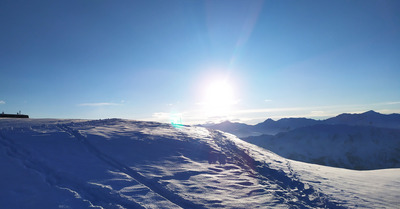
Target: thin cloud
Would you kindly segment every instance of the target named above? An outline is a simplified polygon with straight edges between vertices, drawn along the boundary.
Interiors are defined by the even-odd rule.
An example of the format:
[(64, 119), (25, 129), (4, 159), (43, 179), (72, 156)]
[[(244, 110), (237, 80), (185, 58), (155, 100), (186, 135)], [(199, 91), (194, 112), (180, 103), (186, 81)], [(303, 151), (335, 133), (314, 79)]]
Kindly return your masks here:
[(382, 105), (395, 105), (400, 104), (400, 101), (396, 101), (394, 102), (390, 102), (382, 103)]
[(0, 100), (0, 104), (6, 104), (6, 102), (2, 100)]
[(158, 119), (165, 120), (178, 117), (182, 117), (184, 113), (176, 113), (160, 112), (156, 112), (152, 114), (152, 116), (154, 119)]
[(284, 112), (305, 111), (312, 111), (315, 113), (317, 112), (315, 111), (331, 110), (336, 110), (338, 109), (342, 111), (346, 111), (346, 109), (355, 109), (353, 108), (361, 109), (360, 111), (364, 111), (362, 109), (366, 109), (364, 108), (370, 106), (382, 105), (397, 104), (397, 102), (389, 102), (391, 103), (387, 103), (367, 104), (362, 104), (342, 105), (335, 105), (319, 106), (301, 107), (297, 107), (277, 108), (267, 108), (249, 109), (239, 110), (235, 112), (236, 114), (257, 113), (265, 113), (280, 112)]
[(83, 104), (78, 104), (78, 106), (89, 106), (93, 107), (108, 106), (113, 106), (122, 105), (118, 103), (81, 103)]
[(277, 112), (294, 111), (299, 111), (309, 109), (311, 108), (298, 108), (294, 107), (296, 108), (267, 108), (255, 109), (251, 109), (239, 110), (234, 113), (238, 114), (255, 113), (260, 113)]
[(169, 118), (170, 117), (170, 113), (162, 112), (155, 112), (157, 113), (153, 113), (152, 116), (153, 118), (160, 119), (164, 119), (164, 120)]

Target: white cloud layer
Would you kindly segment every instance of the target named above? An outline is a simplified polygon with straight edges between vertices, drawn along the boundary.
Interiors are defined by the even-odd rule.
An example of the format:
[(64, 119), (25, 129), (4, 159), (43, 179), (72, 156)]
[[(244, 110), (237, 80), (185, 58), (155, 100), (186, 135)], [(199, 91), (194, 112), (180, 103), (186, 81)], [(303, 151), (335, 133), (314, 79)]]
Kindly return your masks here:
[(0, 100), (0, 104), (5, 104), (6, 102), (2, 100)]

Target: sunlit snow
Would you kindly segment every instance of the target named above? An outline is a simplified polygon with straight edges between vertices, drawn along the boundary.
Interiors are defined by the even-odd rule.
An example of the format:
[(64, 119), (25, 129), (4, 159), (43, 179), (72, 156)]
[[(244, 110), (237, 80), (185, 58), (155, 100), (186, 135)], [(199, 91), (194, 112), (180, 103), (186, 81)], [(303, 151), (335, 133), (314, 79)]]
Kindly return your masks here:
[(327, 167), (287, 160), (267, 150), (245, 142), (230, 134), (199, 127), (184, 126), (178, 129), (168, 124), (113, 119), (89, 121), (81, 120), (35, 120), (1, 119), (0, 124), (0, 165), (2, 169), (0, 173), (0, 203), (2, 208), (351, 208), (355, 207), (370, 208), (396, 208), (400, 203), (400, 169), (394, 169), (370, 171), (357, 171)]

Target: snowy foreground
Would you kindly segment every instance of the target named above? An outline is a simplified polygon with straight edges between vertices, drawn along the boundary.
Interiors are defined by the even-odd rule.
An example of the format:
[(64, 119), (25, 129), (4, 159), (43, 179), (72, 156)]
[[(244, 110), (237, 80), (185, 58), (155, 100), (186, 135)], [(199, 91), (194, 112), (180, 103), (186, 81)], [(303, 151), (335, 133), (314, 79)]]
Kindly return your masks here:
[(269, 151), (247, 143), (230, 134), (199, 127), (184, 127), (177, 129), (167, 124), (121, 120), (117, 119), (92, 121), (74, 120), (1, 119), (0, 124), (0, 208), (141, 208), (356, 208), (398, 208), (400, 204), (400, 169), (392, 169), (368, 171), (358, 171), (327, 167), (287, 160)]

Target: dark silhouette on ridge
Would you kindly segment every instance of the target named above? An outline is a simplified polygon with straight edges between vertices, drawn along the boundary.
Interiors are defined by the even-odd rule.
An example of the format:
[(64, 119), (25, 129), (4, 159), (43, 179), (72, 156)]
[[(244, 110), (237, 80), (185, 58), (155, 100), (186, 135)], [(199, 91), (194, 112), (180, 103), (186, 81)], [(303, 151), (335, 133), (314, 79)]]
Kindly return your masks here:
[(29, 115), (21, 114), (21, 111), (20, 111), (16, 114), (5, 114), (3, 111), (0, 115), (0, 118), (29, 118)]

